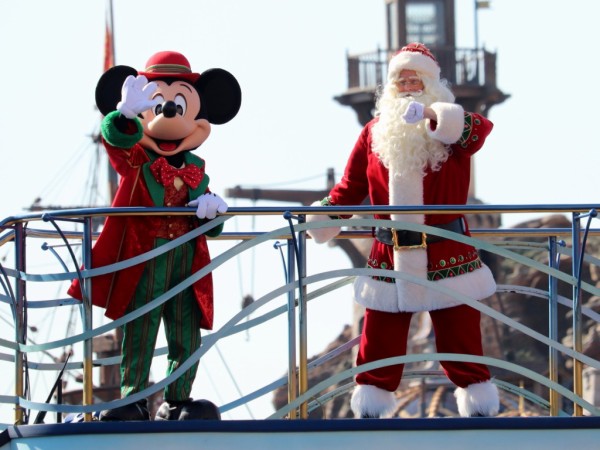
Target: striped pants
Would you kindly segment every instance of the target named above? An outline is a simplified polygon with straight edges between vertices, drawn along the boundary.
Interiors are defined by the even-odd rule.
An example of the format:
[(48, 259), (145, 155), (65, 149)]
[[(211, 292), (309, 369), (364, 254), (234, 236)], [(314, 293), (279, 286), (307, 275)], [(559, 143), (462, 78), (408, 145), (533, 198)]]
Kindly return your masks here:
[[(201, 340), (199, 326), (201, 313), (191, 288), (187, 288), (160, 306), (140, 317), (124, 325), (123, 332), (121, 371), (121, 396), (125, 397), (145, 389), (148, 385), (150, 370), (160, 324), (162, 318), (168, 347), (168, 365), (166, 375), (168, 376), (175, 370), (195, 351), (200, 347)], [(194, 250), (193, 243), (186, 243), (146, 263), (145, 269), (127, 310), (130, 312), (145, 305), (182, 281), (190, 275)], [(190, 396), (198, 366), (197, 362), (175, 381), (165, 388), (164, 395), (165, 400), (187, 400)], [(157, 246), (168, 241), (161, 239), (157, 239)]]

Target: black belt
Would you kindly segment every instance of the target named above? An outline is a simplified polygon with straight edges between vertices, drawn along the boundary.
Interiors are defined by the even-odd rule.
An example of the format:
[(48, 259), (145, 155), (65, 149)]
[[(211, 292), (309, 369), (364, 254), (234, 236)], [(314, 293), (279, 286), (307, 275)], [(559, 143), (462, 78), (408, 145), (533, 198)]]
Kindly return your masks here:
[[(428, 243), (440, 242), (446, 238), (435, 235), (428, 235), (425, 233), (407, 230), (398, 230), (391, 228), (377, 227), (375, 233), (375, 238), (380, 242), (387, 245), (393, 245), (396, 250), (406, 248), (426, 248)], [(432, 225), (431, 226), (460, 234), (464, 234), (465, 230), (462, 217), (448, 223)]]

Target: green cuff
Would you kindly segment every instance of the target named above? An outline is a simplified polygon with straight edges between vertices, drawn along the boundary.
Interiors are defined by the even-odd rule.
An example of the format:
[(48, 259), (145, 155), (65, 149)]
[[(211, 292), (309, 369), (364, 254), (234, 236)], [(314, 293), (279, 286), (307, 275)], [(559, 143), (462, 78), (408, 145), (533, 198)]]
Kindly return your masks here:
[(103, 120), (101, 126), (101, 133), (105, 140), (112, 146), (120, 148), (131, 148), (143, 138), (143, 127), (140, 121), (136, 118), (130, 119), (135, 126), (134, 134), (128, 134), (123, 132), (118, 129), (114, 122), (120, 115), (120, 111), (111, 111)]
[[(331, 200), (330, 196), (326, 196), (328, 197), (323, 198), (320, 203), (322, 207), (323, 206), (334, 206), (331, 201)], [(339, 219), (340, 219), (340, 216), (336, 215), (329, 215), (330, 218), (334, 220)]]
[[(221, 224), (211, 229), (204, 233), (206, 236), (211, 237), (218, 237), (222, 232), (224, 228), (224, 223), (221, 223)], [(208, 220), (206, 220), (201, 222), (201, 224), (208, 222)]]

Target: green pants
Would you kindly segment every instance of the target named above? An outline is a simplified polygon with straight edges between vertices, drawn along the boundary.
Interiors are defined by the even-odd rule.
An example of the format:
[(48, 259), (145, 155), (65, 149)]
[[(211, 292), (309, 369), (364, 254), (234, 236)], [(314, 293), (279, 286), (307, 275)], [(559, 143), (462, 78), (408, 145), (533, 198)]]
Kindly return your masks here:
[[(199, 325), (201, 314), (191, 288), (187, 288), (160, 306), (123, 326), (122, 360), (120, 368), (121, 374), (121, 396), (125, 397), (145, 389), (148, 385), (150, 369), (160, 324), (162, 317), (168, 348), (168, 357), (167, 377), (175, 370), (195, 351), (199, 348), (201, 341)], [(127, 311), (130, 312), (148, 303), (179, 283), (190, 275), (194, 250), (193, 243), (186, 243), (146, 263), (144, 271)], [(164, 395), (165, 400), (187, 400), (190, 396), (198, 366), (197, 362), (175, 381), (165, 388)], [(157, 246), (169, 241), (157, 238)]]

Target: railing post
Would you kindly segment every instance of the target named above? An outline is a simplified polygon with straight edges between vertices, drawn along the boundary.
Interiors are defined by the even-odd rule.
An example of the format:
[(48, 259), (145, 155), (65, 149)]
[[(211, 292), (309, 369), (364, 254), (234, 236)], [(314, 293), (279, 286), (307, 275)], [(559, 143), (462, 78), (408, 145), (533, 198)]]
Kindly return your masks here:
[[(295, 289), (288, 291), (288, 403), (292, 403), (297, 397), (297, 388), (296, 335), (296, 328), (295, 323), (296, 317), (295, 310), (296, 306), (295, 301)], [(294, 281), (295, 277), (295, 251), (292, 239), (288, 239), (287, 244), (287, 260), (288, 264), (287, 275), (287, 282), (290, 283)], [(289, 419), (297, 419), (297, 414), (296, 409), (289, 412)]]
[[(308, 390), (308, 373), (307, 338), (308, 333), (307, 320), (307, 300), (306, 298), (307, 288), (304, 282), (307, 273), (306, 266), (306, 232), (302, 231), (298, 233), (298, 248), (299, 258), (298, 269), (299, 289), (298, 294), (299, 316), (299, 394), (302, 395)], [(304, 419), (308, 418), (308, 402), (305, 402), (300, 405), (300, 417)], [(305, 222), (305, 216), (300, 214), (298, 221), (300, 224)]]
[(347, 55), (348, 84), (348, 90), (360, 86), (360, 63), (358, 58)]
[[(93, 365), (92, 338), (84, 339), (83, 346), (83, 405), (86, 406), (93, 404), (93, 380), (92, 373)], [(84, 218), (83, 240), (82, 261), (84, 269), (92, 269), (92, 259), (91, 254), (93, 226), (91, 217)], [(83, 281), (83, 290), (86, 294), (83, 299), (84, 303), (83, 322), (83, 332), (89, 331), (93, 328), (92, 317), (92, 300), (91, 296), (92, 278), (85, 278)], [(92, 414), (87, 411), (84, 415), (85, 421), (92, 421)]]
[[(581, 291), (580, 287), (581, 273), (581, 267), (579, 263), (581, 251), (581, 247), (580, 234), (581, 230), (580, 217), (580, 213), (574, 212), (572, 218), (572, 273), (576, 281), (573, 286), (573, 315), (572, 319), (573, 349), (577, 352), (581, 352), (583, 348), (582, 340), (581, 317)], [(583, 366), (582, 362), (575, 358), (573, 366), (573, 393), (581, 398), (583, 391), (583, 386), (582, 374)], [(581, 406), (574, 402), (574, 416), (582, 416), (583, 410)]]
[[(15, 340), (17, 344), (25, 344), (27, 333), (25, 317), (27, 313), (26, 308), (26, 281), (18, 277), (15, 283)], [(18, 272), (25, 274), (26, 268), (25, 234), (22, 223), (18, 222), (15, 226), (15, 266)], [(15, 396), (18, 398), (24, 398), (24, 356), (18, 347), (15, 351)], [(23, 409), (19, 404), (15, 404), (14, 417), (14, 424), (20, 425), (24, 424), (24, 419), (25, 415)]]
[[(557, 280), (555, 276), (550, 275), (548, 280), (549, 284), (548, 293), (549, 291), (548, 301), (549, 339), (555, 342), (558, 340), (558, 328), (557, 321), (558, 317), (557, 288)], [(558, 383), (558, 351), (553, 347), (549, 347), (549, 379), (554, 382)], [(556, 246), (557, 244), (555, 235), (548, 238), (548, 258), (550, 268), (559, 269), (559, 261)], [(559, 394), (551, 388), (549, 393), (550, 411), (550, 416), (558, 416), (559, 410)]]

